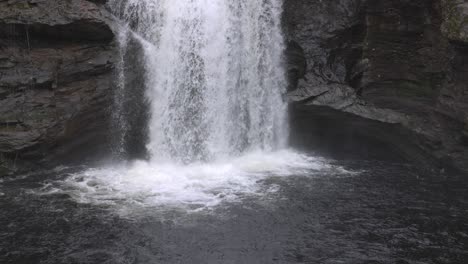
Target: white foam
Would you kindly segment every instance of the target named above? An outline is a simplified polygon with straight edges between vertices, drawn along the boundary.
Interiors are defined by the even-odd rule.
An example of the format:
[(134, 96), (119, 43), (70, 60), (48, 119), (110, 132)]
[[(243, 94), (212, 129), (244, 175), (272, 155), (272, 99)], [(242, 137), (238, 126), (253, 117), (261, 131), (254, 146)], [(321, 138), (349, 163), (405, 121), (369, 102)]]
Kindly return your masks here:
[[(79, 202), (84, 203), (117, 205), (128, 207), (140, 206), (147, 207), (168, 206), (182, 208), (209, 208), (220, 204), (225, 201), (236, 201), (243, 197), (251, 195), (261, 195), (261, 180), (271, 176), (282, 177), (297, 175), (309, 175), (317, 171), (328, 170), (334, 168), (320, 159), (311, 157), (291, 151), (284, 150), (270, 153), (255, 152), (230, 160), (221, 160), (209, 163), (196, 163), (189, 165), (184, 165), (138, 161), (125, 166), (112, 166), (88, 170), (73, 174), (60, 183), (58, 188), (68, 193)], [(275, 192), (280, 188), (276, 186), (272, 188), (268, 188), (267, 192)], [(56, 192), (56, 189), (48, 188), (48, 192)]]

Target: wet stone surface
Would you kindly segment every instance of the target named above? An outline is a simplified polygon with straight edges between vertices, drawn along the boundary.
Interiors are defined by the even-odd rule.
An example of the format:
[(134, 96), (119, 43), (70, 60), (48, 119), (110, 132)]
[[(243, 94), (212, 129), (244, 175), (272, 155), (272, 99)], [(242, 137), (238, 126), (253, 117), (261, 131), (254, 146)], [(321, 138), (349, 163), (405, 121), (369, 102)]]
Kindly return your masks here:
[(77, 203), (64, 193), (40, 195), (35, 191), (52, 179), (60, 179), (65, 172), (4, 179), (0, 183), (0, 209), (0, 263), (189, 263), (357, 263), (361, 264), (394, 263), (402, 264), (443, 263), (466, 263), (468, 259), (468, 188), (465, 178), (422, 173), (408, 165), (360, 161), (341, 165), (346, 168), (360, 173), (300, 175), (285, 178), (273, 177), (261, 181), (262, 188), (278, 190), (264, 195), (246, 197), (238, 202), (224, 203), (208, 210), (188, 213), (180, 210), (159, 208), (145, 208), (123, 216), (109, 206)]

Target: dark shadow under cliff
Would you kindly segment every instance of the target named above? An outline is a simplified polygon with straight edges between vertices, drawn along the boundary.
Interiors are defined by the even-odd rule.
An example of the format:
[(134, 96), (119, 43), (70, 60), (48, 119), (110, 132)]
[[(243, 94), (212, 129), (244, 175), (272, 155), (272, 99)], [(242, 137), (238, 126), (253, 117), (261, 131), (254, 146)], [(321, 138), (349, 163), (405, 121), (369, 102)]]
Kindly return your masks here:
[[(289, 74), (290, 82), (297, 90), (290, 94), (290, 100), (307, 104), (312, 109), (316, 106), (328, 107), (341, 112), (341, 117), (337, 119), (338, 114), (320, 114), (320, 123), (327, 125), (321, 132), (329, 135), (329, 144), (346, 140), (340, 137), (347, 137), (340, 131), (343, 127), (334, 123), (354, 119), (349, 113), (368, 119), (386, 123), (390, 129), (375, 130), (372, 122), (360, 122), (361, 131), (369, 130), (379, 134), (379, 143), (388, 140), (387, 145), (395, 143), (395, 138), (401, 138), (400, 142), (409, 141), (429, 157), (428, 163), (436, 163), (440, 166), (455, 167), (468, 172), (468, 148), (466, 143), (468, 136), (468, 87), (465, 76), (468, 71), (468, 42), (464, 37), (468, 29), (463, 23), (468, 16), (463, 5), (451, 5), (445, 0), (390, 1), (378, 0), (374, 1), (360, 0), (346, 1), (342, 0), (322, 1), (291, 0), (285, 2), (285, 27), (292, 52), (287, 52), (289, 73), (305, 72), (301, 75)], [(415, 152), (413, 157), (404, 151), (407, 160), (422, 160)], [(360, 152), (357, 142), (347, 150)], [(313, 114), (310, 123), (317, 123), (317, 114)], [(359, 137), (377, 138), (361, 132)], [(297, 71), (305, 66), (306, 70)], [(293, 127), (298, 125), (293, 121)]]

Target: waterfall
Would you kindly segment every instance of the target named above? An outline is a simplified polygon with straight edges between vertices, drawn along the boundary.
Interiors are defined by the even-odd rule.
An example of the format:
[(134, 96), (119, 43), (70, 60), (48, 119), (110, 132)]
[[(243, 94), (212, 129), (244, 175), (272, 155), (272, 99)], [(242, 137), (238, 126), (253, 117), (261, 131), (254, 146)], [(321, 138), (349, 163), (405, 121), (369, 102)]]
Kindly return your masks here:
[[(72, 197), (80, 202), (115, 206), (124, 215), (133, 215), (151, 211), (146, 209), (140, 212), (138, 208), (174, 208), (196, 211), (243, 199), (252, 195), (268, 195), (279, 190), (276, 186), (267, 186), (263, 180), (269, 177), (283, 177), (312, 174), (320, 170), (333, 168), (320, 160), (287, 148), (288, 133), (287, 106), (282, 98), (287, 89), (282, 59), (284, 44), (281, 28), (282, 0), (108, 0), (109, 8), (119, 22), (120, 62), (117, 67), (114, 109), (115, 153), (123, 159), (141, 157), (128, 162), (116, 162), (100, 168), (91, 168), (72, 174), (59, 184), (59, 188), (70, 191)], [(142, 149), (142, 138), (147, 141), (146, 152)], [(145, 159), (147, 153), (151, 158)]]
[[(152, 161), (168, 161), (186, 164), (235, 157), (250, 151), (271, 151), (284, 147), (287, 140), (287, 107), (282, 98), (286, 88), (286, 83), (282, 60), (284, 45), (281, 27), (282, 0), (111, 0), (108, 4), (114, 15), (122, 21), (122, 32), (139, 41), (144, 52), (140, 62), (144, 65), (146, 95), (150, 103), (149, 140), (147, 147)], [(122, 49), (126, 48), (125, 41), (121, 41)]]

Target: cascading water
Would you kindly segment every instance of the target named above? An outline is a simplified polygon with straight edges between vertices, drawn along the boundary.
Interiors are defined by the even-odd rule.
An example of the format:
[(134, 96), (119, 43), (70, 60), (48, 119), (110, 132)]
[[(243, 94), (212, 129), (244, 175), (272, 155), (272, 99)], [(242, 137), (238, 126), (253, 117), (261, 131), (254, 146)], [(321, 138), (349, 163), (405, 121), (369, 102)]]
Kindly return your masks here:
[(123, 29), (141, 41), (145, 56), (146, 83), (147, 95), (151, 102), (150, 141), (147, 147), (153, 160), (159, 160), (188, 163), (232, 157), (247, 151), (260, 150), (270, 151), (284, 146), (287, 139), (286, 105), (282, 98), (286, 86), (284, 72), (282, 67), (283, 39), (281, 32), (281, 0), (254, 1), (250, 0), (113, 0), (109, 4), (114, 14), (121, 19), (130, 30)]
[[(214, 206), (223, 201), (232, 201), (249, 194), (270, 193), (260, 185), (262, 179), (272, 176), (309, 175), (318, 170), (331, 167), (319, 160), (285, 149), (288, 133), (286, 104), (282, 99), (286, 84), (282, 65), (283, 41), (280, 22), (281, 18), (282, 0), (111, 0), (108, 5), (117, 18), (121, 21), (119, 39), (121, 46), (121, 71), (130, 70), (119, 74), (114, 114), (123, 131), (117, 141), (116, 148), (121, 154), (126, 145), (125, 140), (129, 134), (125, 130), (131, 128), (131, 118), (124, 115), (130, 109), (134, 112), (140, 109), (136, 104), (128, 109), (129, 95), (141, 94), (133, 84), (125, 79), (143, 81), (147, 99), (150, 103), (149, 140), (147, 148), (151, 156), (149, 160), (88, 170), (74, 174), (61, 183), (61, 187), (79, 201), (83, 202), (113, 204), (131, 212), (136, 205), (151, 206), (172, 206), (196, 209)], [(135, 77), (136, 68), (145, 72)]]

